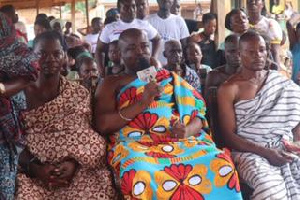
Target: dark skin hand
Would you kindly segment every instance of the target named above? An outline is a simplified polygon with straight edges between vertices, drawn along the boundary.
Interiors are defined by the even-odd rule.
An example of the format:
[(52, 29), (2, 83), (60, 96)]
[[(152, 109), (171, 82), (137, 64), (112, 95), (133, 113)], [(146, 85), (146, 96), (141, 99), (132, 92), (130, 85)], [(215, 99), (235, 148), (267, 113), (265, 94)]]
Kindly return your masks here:
[(49, 189), (53, 189), (61, 187), (68, 187), (74, 176), (77, 169), (77, 162), (74, 160), (66, 160), (58, 164), (50, 164), (48, 163), (40, 165), (34, 163), (30, 164), (30, 168), (35, 178), (36, 178), (42, 181)]
[(189, 125), (184, 125), (183, 123), (179, 122), (175, 122), (171, 128), (172, 136), (172, 137), (180, 139), (183, 139), (194, 135), (200, 132), (202, 127), (203, 127), (201, 120), (198, 118), (194, 118), (187, 124)]

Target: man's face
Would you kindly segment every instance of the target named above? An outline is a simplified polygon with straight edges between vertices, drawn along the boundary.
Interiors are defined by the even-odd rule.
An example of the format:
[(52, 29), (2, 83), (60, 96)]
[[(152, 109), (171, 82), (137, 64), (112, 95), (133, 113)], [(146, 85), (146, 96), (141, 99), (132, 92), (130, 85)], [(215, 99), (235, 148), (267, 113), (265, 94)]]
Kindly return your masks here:
[(264, 39), (261, 37), (247, 41), (243, 42), (240, 43), (240, 51), (241, 63), (242, 67), (252, 71), (260, 71), (264, 69), (266, 65), (267, 54), (266, 45)]
[(234, 41), (225, 43), (225, 56), (226, 62), (228, 66), (238, 68), (240, 65), (240, 56), (238, 40), (237, 39)]
[(62, 47), (59, 41), (60, 40), (40, 40), (36, 45), (34, 51), (40, 57), (39, 61), (41, 68), (41, 73), (47, 76), (51, 76), (59, 74), (64, 63), (64, 53), (62, 49)]
[(173, 65), (180, 64), (182, 60), (182, 51), (181, 44), (178, 42), (171, 42), (166, 45), (165, 46), (164, 56), (167, 58), (168, 65)]
[(97, 66), (97, 65), (94, 61), (90, 61), (88, 62), (83, 62), (80, 68), (79, 73), (79, 77), (85, 79), (83, 80), (87, 80), (91, 78), (97, 78), (99, 76), (99, 72)]
[(209, 21), (205, 24), (204, 25), (204, 31), (206, 35), (211, 35), (215, 33), (217, 24), (216, 23), (216, 19), (214, 19)]
[(240, 13), (232, 15), (230, 19), (230, 24), (233, 31), (233, 32), (241, 34), (245, 32), (249, 27), (249, 23), (247, 15), (244, 12), (240, 11), (238, 12)]
[(148, 13), (149, 5), (147, 0), (135, 0), (136, 6), (136, 17), (139, 19), (144, 19)]
[(100, 32), (102, 30), (103, 26), (103, 24), (101, 20), (96, 20), (92, 25), (92, 27), (94, 32)]
[(120, 3), (120, 16), (121, 20), (125, 22), (129, 22), (133, 21), (136, 16), (136, 8), (135, 1), (133, 0), (125, 0)]
[(263, 8), (264, 4), (262, 0), (247, 0), (247, 9), (248, 13), (261, 13), (261, 12)]
[(139, 62), (140, 57), (141, 58), (146, 58), (149, 62), (150, 60), (150, 53), (149, 42), (147, 37), (145, 33), (141, 33), (143, 34), (137, 36), (135, 35), (129, 36), (125, 39), (120, 41), (119, 44), (121, 54), (121, 58), (123, 61), (127, 69), (133, 72), (136, 72), (144, 69), (145, 66), (141, 66)]
[(174, 0), (157, 0), (158, 5), (160, 10), (169, 11), (170, 11), (172, 6), (174, 2)]
[(176, 15), (180, 15), (180, 1), (179, 0), (175, 0), (171, 8), (171, 13)]

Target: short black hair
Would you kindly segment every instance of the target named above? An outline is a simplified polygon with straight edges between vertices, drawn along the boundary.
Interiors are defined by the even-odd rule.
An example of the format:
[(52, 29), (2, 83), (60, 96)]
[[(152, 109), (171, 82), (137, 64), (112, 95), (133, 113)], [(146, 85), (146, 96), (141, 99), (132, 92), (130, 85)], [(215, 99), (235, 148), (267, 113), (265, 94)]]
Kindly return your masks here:
[(240, 9), (232, 9), (227, 15), (226, 13), (225, 20), (225, 28), (226, 28), (231, 31), (232, 31), (231, 22), (231, 17), (234, 15), (240, 13), (238, 12), (242, 12), (246, 13), (245, 12), (243, 9), (239, 8)]
[(76, 70), (79, 71), (83, 64), (87, 63), (88, 64), (96, 61), (95, 60), (95, 59), (91, 57), (81, 57), (83, 58), (76, 59), (75, 66)]
[(54, 40), (58, 40), (60, 43), (63, 49), (63, 40), (61, 34), (56, 31), (50, 30), (51, 31), (47, 31), (42, 33), (35, 38), (33, 42), (33, 49), (35, 49), (35, 48), (39, 42), (45, 40), (45, 41)]
[(51, 28), (49, 20), (46, 18), (39, 18), (35, 21), (34, 25), (38, 25), (48, 30), (51, 30)]
[(206, 13), (205, 15), (204, 13), (202, 20), (203, 24), (206, 24), (211, 21), (215, 19), (217, 19), (217, 15), (213, 13)]
[(91, 24), (97, 23), (98, 21), (102, 21), (102, 18), (98, 17), (94, 17), (91, 22)]
[(110, 41), (109, 45), (118, 45), (118, 40), (116, 40), (111, 42)]
[(241, 44), (244, 42), (254, 41), (252, 40), (257, 39), (261, 37), (266, 43), (267, 46), (267, 42), (265, 38), (260, 34), (254, 30), (248, 30), (248, 31), (241, 35), (240, 40), (240, 44)]
[(37, 14), (35, 20), (35, 21), (39, 19), (47, 19), (48, 21), (48, 16), (44, 13), (39, 13), (41, 14)]
[(76, 59), (76, 58), (80, 53), (85, 52), (86, 52), (86, 50), (84, 46), (80, 45), (78, 46), (74, 46), (76, 47), (70, 48), (68, 49), (67, 54), (68, 56), (74, 58), (72, 59)]
[(15, 12), (15, 9), (13, 5), (5, 5), (0, 8), (0, 12), (7, 14), (10, 13)]
[(228, 36), (225, 38), (225, 43), (229, 43), (234, 41), (235, 40), (239, 40), (239, 36), (235, 34), (232, 34)]

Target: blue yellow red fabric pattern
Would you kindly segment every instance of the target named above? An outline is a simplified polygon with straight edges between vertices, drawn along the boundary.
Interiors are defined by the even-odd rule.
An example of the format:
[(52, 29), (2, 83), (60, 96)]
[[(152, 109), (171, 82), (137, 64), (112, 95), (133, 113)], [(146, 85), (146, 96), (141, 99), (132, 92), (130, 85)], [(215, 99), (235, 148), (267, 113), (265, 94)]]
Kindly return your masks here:
[[(205, 199), (241, 199), (240, 189), (238, 176), (230, 157), (223, 152), (218, 150), (208, 134), (208, 125), (204, 116), (205, 112), (205, 103), (200, 94), (176, 74), (165, 70), (160, 70), (157, 75), (156, 80), (164, 89), (160, 97), (154, 100), (146, 110), (138, 115), (122, 129), (111, 136), (108, 157), (109, 162), (120, 182), (120, 188), (123, 194), (126, 199), (170, 199), (174, 200), (185, 199), (195, 199), (200, 200)], [(121, 109), (140, 100), (146, 83), (137, 79), (121, 89), (118, 96), (119, 108)], [(203, 124), (203, 128), (199, 134), (183, 139), (171, 138), (171, 130), (172, 124), (179, 120), (186, 125), (195, 117), (201, 118)]]

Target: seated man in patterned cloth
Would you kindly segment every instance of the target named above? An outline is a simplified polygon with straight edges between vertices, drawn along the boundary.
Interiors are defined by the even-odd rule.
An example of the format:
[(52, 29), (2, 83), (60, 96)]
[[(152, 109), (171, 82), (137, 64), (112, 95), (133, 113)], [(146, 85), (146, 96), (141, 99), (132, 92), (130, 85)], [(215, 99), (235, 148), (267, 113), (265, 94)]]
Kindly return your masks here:
[(257, 32), (249, 31), (242, 35), (240, 39), (241, 70), (228, 79), (218, 90), (219, 120), (224, 138), (227, 145), (234, 150), (232, 154), (241, 178), (254, 189), (252, 199), (263, 200), (277, 199), (294, 200), (300, 198), (300, 161), (299, 157), (289, 151), (299, 153), (299, 147), (292, 145), (300, 139), (300, 88), (295, 84), (281, 75), (277, 71), (265, 70), (267, 55), (266, 44), (263, 38)]
[(155, 79), (148, 83), (137, 78), (137, 72), (149, 67), (150, 57), (149, 42), (145, 33), (137, 29), (128, 29), (120, 34), (119, 45), (122, 59), (125, 66), (125, 74), (107, 77), (96, 91), (95, 110), (95, 121), (96, 129), (104, 135), (110, 138), (108, 160), (114, 170), (117, 182), (125, 199), (206, 199), (210, 200), (223, 199), (234, 200), (241, 199), (239, 183), (237, 174), (229, 156), (217, 149), (207, 133), (208, 129), (207, 122), (205, 118), (205, 103), (197, 91), (179, 76), (175, 73), (163, 69), (157, 72)]

